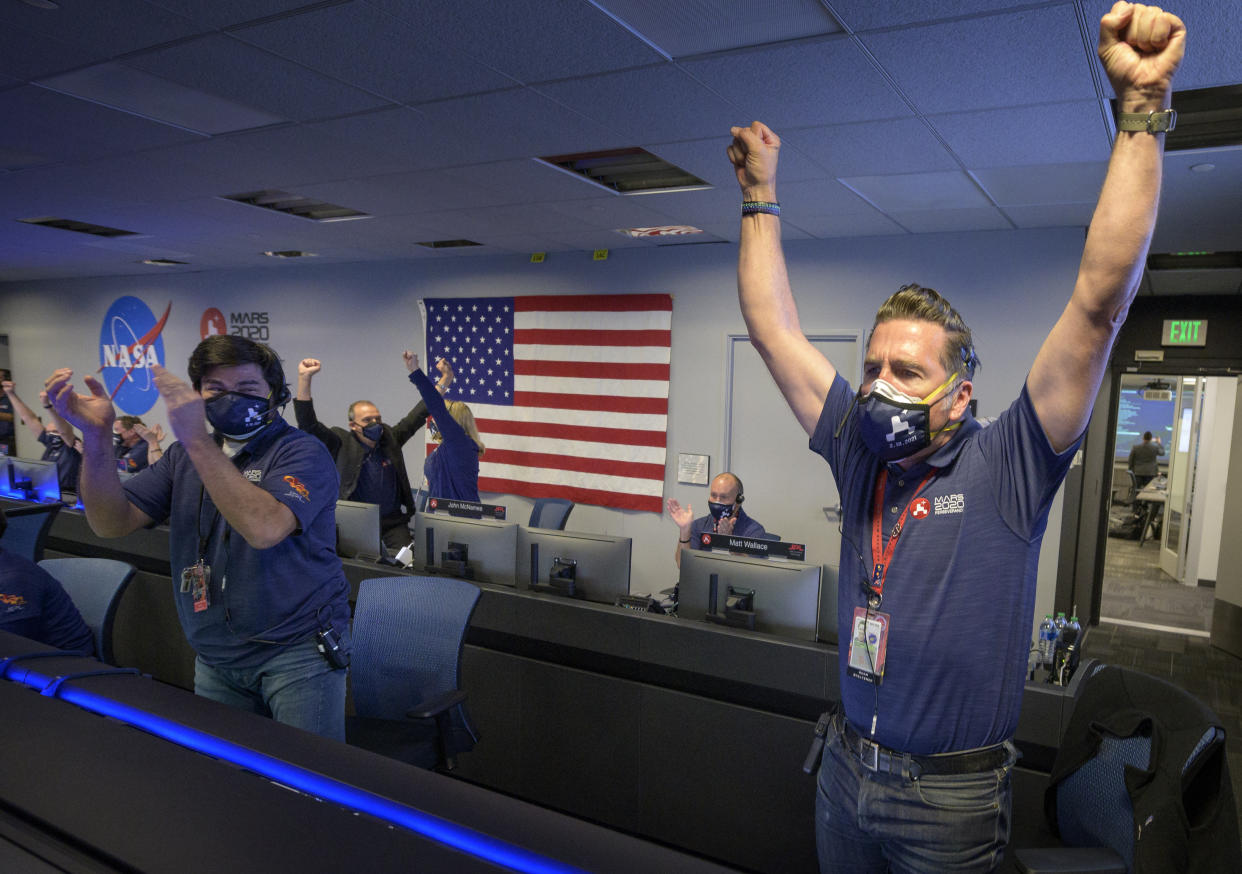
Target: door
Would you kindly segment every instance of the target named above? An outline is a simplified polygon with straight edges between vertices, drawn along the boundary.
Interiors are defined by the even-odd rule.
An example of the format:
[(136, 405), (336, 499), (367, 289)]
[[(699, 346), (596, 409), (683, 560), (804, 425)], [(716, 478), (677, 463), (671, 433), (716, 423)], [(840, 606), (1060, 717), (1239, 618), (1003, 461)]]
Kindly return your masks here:
[(1176, 401), (1176, 418), (1168, 468), (1168, 482), (1161, 537), (1159, 567), (1180, 584), (1183, 580), (1191, 519), (1190, 514), (1193, 497), (1193, 480), (1204, 389), (1202, 378), (1184, 377), (1179, 380)]
[[(841, 550), (837, 524), (838, 495), (827, 463), (808, 449), (808, 436), (798, 423), (747, 336), (730, 335), (727, 339), (726, 361), (730, 371), (727, 424), (723, 457), (728, 468), (742, 478), (745, 488), (745, 511), (783, 540), (806, 543), (809, 561), (836, 566)], [(862, 359), (861, 331), (810, 335), (809, 339), (853, 386), (858, 385)]]

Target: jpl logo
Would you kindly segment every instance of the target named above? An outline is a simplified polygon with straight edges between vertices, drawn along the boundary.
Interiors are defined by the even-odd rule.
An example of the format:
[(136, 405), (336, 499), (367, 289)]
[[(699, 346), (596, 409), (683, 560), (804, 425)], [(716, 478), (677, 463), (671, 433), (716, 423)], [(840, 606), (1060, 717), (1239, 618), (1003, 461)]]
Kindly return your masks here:
[(142, 415), (152, 408), (158, 396), (149, 368), (152, 364), (163, 364), (164, 350), (161, 334), (169, 316), (170, 302), (158, 322), (145, 303), (136, 297), (124, 296), (113, 302), (103, 320), (100, 337), (100, 375), (115, 404), (121, 411), (133, 415)]

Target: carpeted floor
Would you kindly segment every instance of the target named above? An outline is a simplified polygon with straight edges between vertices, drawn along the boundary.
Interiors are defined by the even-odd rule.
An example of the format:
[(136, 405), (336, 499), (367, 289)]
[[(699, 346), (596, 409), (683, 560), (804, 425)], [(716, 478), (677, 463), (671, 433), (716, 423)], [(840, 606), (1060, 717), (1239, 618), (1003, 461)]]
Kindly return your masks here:
[(1142, 622), (1150, 624), (1203, 631), (1210, 629), (1214, 588), (1179, 585), (1158, 567), (1159, 544), (1149, 540), (1140, 546), (1138, 541), (1108, 538), (1101, 607), (1101, 618)]

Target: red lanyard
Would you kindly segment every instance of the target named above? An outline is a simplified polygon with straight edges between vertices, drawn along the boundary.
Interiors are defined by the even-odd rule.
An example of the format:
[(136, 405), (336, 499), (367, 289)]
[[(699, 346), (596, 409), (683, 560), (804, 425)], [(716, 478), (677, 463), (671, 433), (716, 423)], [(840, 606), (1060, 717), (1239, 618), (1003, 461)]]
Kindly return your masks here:
[(884, 496), (887, 479), (887, 469), (881, 469), (876, 486), (873, 519), (872, 553), (874, 565), (871, 587), (875, 594), (882, 597), (887, 571), (905, 521), (920, 492), (937, 473), (937, 469), (933, 467), (920, 483), (894, 527), (886, 546), (882, 545), (882, 522), (884, 507)]

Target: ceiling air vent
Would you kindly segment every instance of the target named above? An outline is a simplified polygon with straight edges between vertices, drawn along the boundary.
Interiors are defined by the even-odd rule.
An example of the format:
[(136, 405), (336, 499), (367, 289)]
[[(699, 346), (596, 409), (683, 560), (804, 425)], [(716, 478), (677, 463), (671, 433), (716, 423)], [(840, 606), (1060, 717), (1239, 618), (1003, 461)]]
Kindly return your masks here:
[(54, 217), (42, 217), (17, 220), (24, 223), (54, 228), (108, 238), (137, 235), (137, 232), (107, 227), (90, 223)]
[(435, 249), (479, 246), (484, 245), (474, 241), (461, 239), (455, 240), (443, 240), (419, 242), (418, 245), (429, 248)]
[(224, 199), (317, 222), (330, 222), (356, 220), (370, 218), (369, 214), (353, 209), (278, 190), (264, 190), (224, 196)]
[[(1172, 94), (1172, 107), (1177, 113), (1176, 129), (1166, 134), (1165, 151), (1170, 152), (1229, 146), (1242, 144), (1242, 85), (1234, 85), (1177, 91)], [(1112, 101), (1114, 114), (1117, 110), (1115, 97)]]
[(616, 194), (635, 195), (709, 189), (712, 185), (640, 148), (633, 147), (595, 152), (535, 158), (539, 162), (582, 179)]

